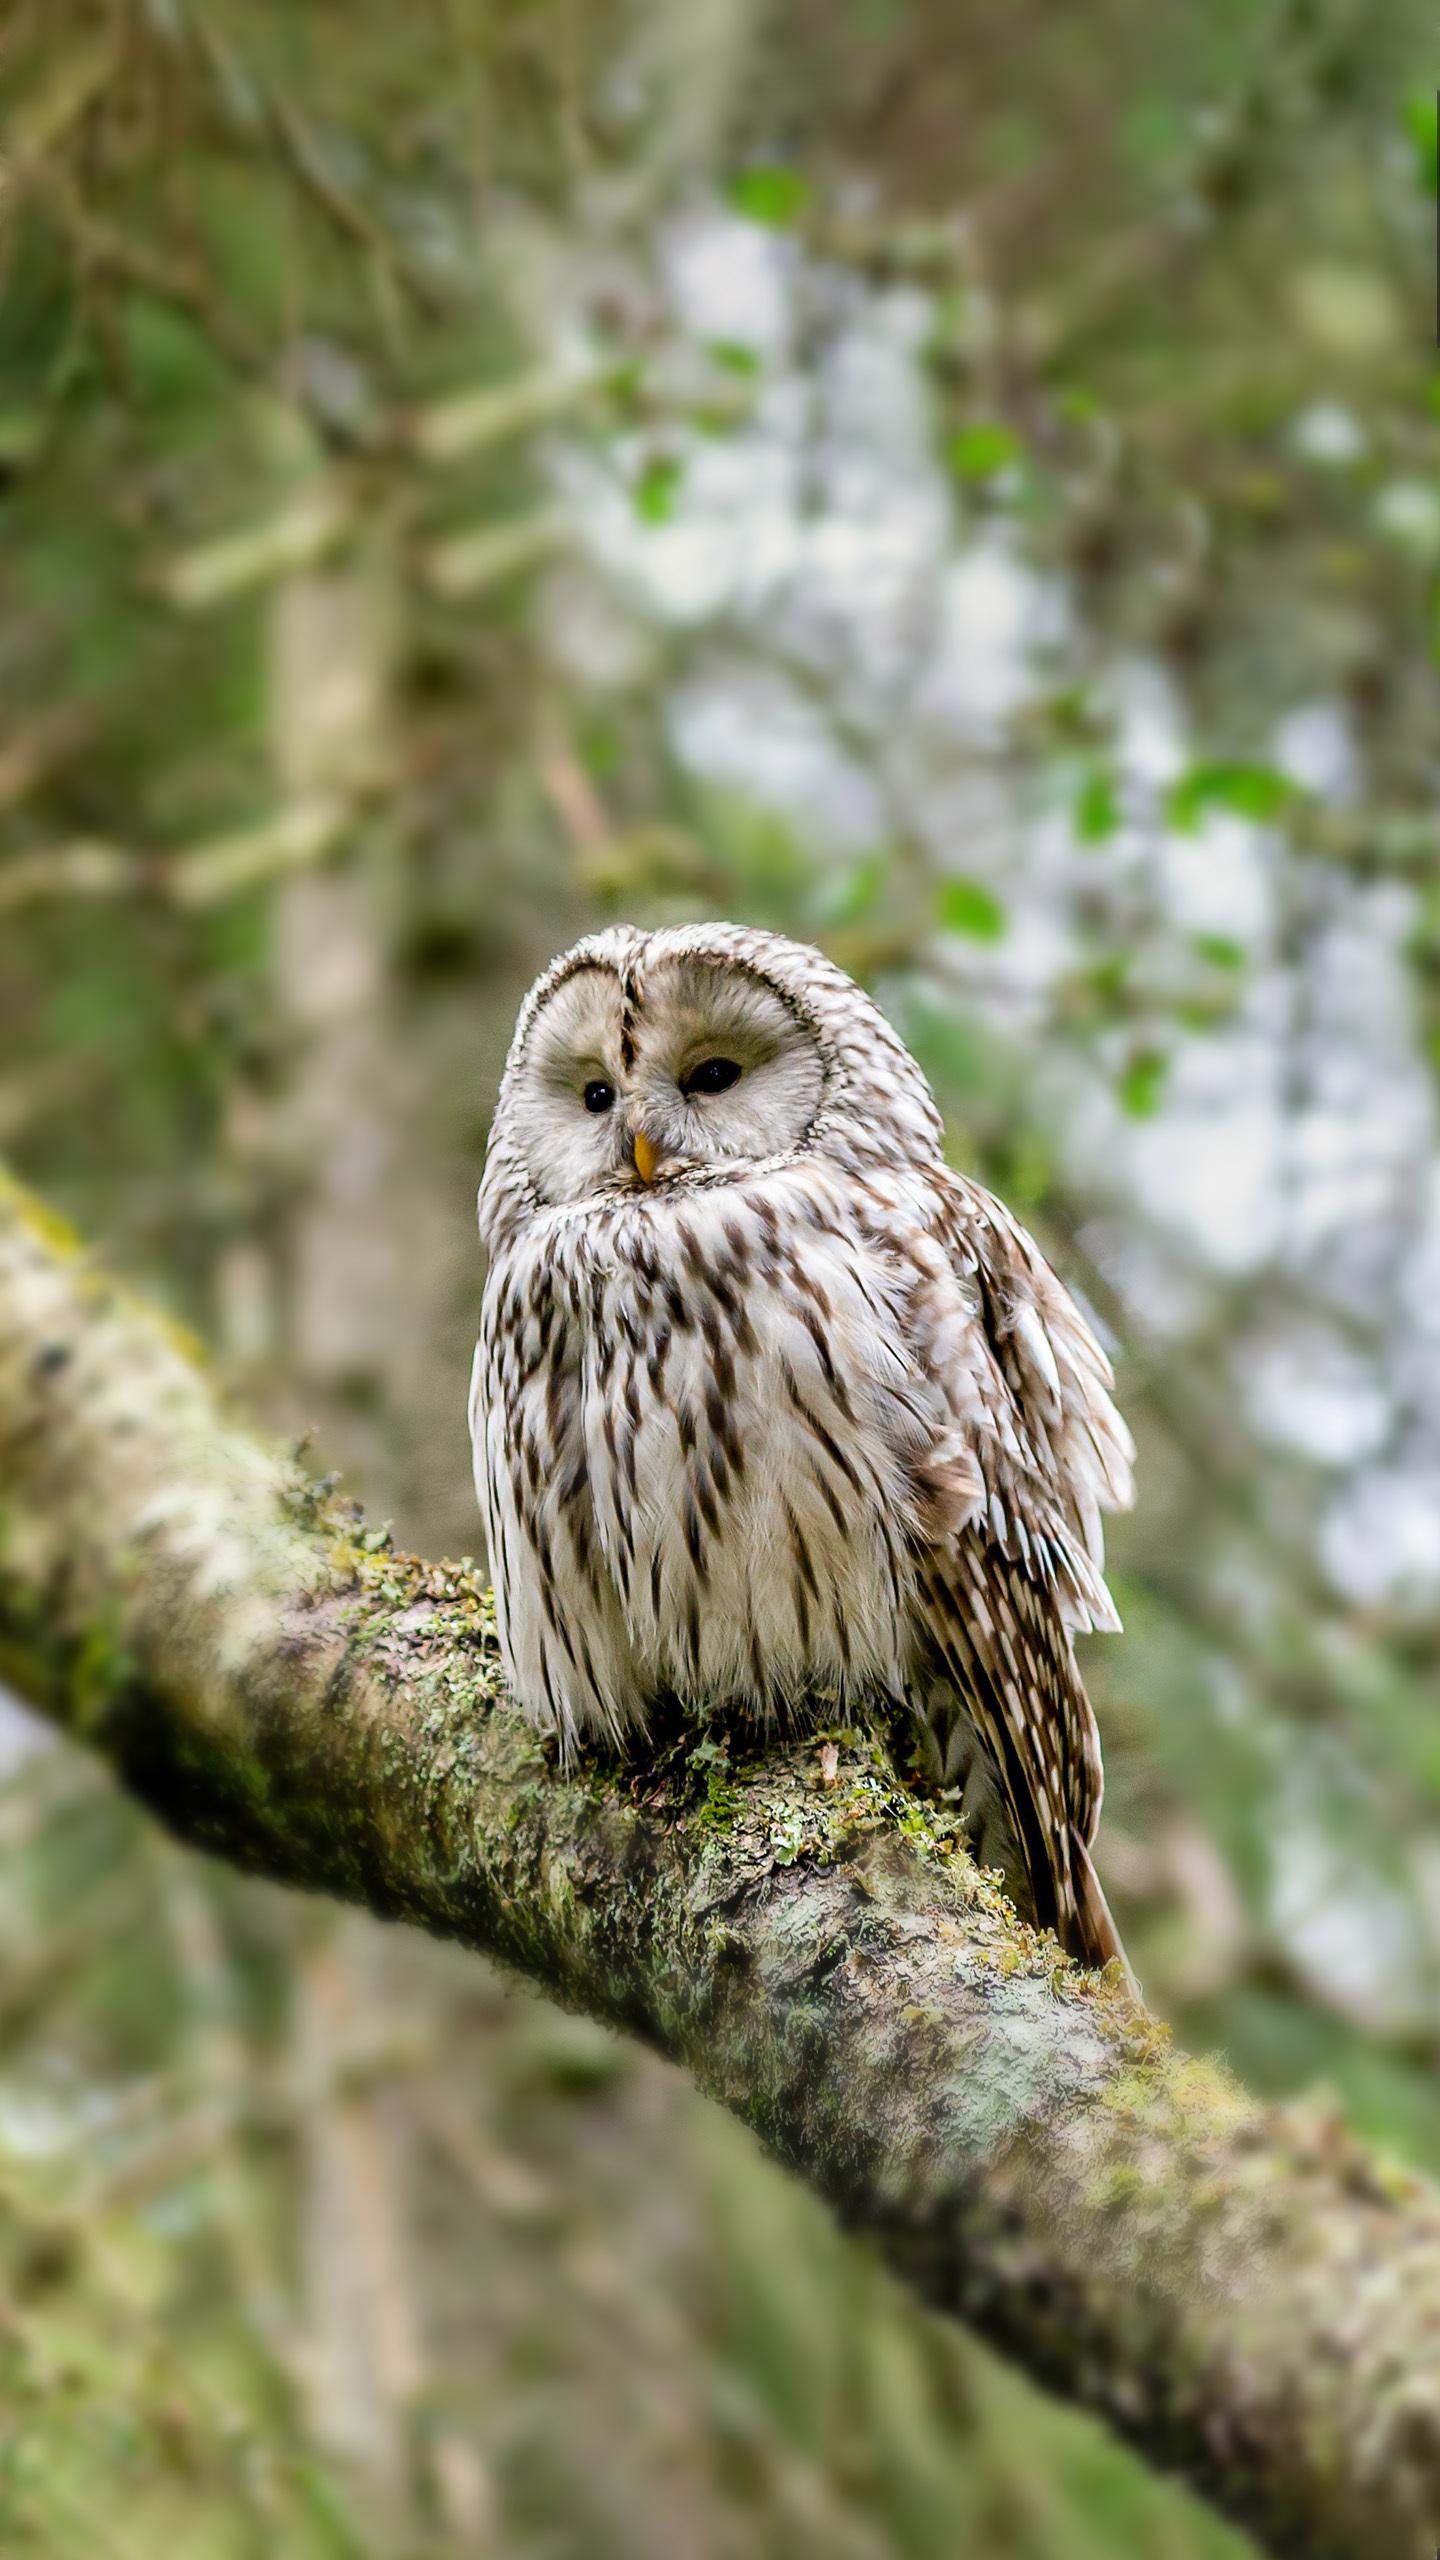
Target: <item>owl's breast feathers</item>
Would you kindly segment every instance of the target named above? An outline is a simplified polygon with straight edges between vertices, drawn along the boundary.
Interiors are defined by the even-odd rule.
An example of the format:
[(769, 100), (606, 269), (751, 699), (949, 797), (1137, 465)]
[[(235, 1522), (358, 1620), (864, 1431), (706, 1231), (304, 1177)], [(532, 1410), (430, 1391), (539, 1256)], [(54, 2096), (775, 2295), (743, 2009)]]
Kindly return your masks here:
[(1085, 1954), (1110, 1952), (1087, 1901), (1101, 1778), (1094, 1724), (1071, 1652), (1072, 1630), (1117, 1623), (1100, 1572), (1099, 1509), (1129, 1500), (1130, 1443), (1110, 1401), (1106, 1360), (1061, 1285), (997, 1201), (938, 1166), (887, 1176), (810, 1157), (727, 1181), (669, 1185), (630, 1201), (533, 1220), (491, 1260), (472, 1398), (477, 1478), (487, 1522), (503, 1639), (520, 1699), (570, 1740), (595, 1726), (619, 1734), (662, 1688), (688, 1699), (743, 1699), (771, 1713), (818, 1686), (951, 1700), (1007, 1814), (1037, 1911)]

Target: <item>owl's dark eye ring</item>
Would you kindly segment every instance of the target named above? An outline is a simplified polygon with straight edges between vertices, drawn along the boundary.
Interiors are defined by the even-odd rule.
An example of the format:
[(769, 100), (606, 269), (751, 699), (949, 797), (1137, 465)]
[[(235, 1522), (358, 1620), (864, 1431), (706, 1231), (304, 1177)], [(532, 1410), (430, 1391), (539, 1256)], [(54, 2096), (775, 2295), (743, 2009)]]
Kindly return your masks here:
[(685, 1097), (716, 1095), (730, 1089), (739, 1081), (742, 1071), (738, 1063), (722, 1056), (715, 1056), (702, 1061), (689, 1071), (682, 1080), (681, 1089)]
[(616, 1098), (614, 1086), (604, 1080), (594, 1079), (585, 1084), (582, 1099), (587, 1112), (596, 1115), (608, 1112), (613, 1106)]

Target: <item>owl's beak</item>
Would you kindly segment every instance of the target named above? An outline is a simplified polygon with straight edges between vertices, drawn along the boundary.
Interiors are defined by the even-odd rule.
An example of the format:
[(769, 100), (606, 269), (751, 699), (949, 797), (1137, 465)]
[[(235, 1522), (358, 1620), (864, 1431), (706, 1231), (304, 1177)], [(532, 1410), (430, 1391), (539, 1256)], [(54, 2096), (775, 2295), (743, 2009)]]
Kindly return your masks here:
[(642, 1182), (648, 1185), (654, 1181), (660, 1159), (654, 1144), (643, 1131), (637, 1131), (633, 1136), (632, 1149), (634, 1164)]

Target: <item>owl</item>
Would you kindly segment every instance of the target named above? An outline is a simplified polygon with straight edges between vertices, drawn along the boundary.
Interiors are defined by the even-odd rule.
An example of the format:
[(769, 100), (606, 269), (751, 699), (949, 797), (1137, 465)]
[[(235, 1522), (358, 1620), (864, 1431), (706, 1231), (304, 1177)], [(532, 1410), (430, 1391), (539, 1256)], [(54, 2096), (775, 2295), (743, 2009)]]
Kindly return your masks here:
[(1102, 1576), (1101, 1509), (1130, 1502), (1133, 1445), (1113, 1403), (1106, 1355), (1055, 1274), (998, 1200), (944, 1162), (941, 1121), (922, 1072), (872, 1001), (822, 954), (767, 932), (721, 925), (599, 932), (553, 962), (524, 1000), (504, 1073), (478, 1201), (488, 1266), (469, 1406), (504, 1664), (521, 1706), (571, 1753), (583, 1737), (643, 1734), (648, 1703), (743, 1705), (765, 1720), (801, 1713), (816, 1693), (903, 1702), (915, 1715), (931, 1774), (964, 1810), (977, 1853), (1078, 1959), (1098, 1965), (1121, 1951), (1090, 1857), (1103, 1788), (1098, 1731), (1073, 1653), (1075, 1633), (1119, 1625)]

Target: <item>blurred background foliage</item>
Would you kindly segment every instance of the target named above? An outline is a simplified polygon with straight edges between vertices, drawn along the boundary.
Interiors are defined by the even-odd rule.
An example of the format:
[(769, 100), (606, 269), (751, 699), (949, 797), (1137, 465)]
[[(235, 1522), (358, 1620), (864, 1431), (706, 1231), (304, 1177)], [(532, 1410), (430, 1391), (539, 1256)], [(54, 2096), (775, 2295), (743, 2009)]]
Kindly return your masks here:
[[(461, 1406), (478, 1290), (471, 1198), (508, 1024), (534, 967), (593, 920), (735, 914), (816, 937), (879, 992), (932, 1072), (960, 1161), (1005, 1191), (1112, 1334), (1141, 1448), (1141, 1509), (1115, 1543), (1126, 1640), (1089, 1652), (1111, 1772), (1101, 1864), (1155, 2004), (1267, 2091), (1346, 2108), (1420, 2166), (1440, 2170), (1440, 1168), (1434, 1092), (1440, 1056), (1440, 381), (1433, 347), (1434, 15), (1416, 0), (1240, 0), (1184, 12), (1123, 0), (685, 0), (6, 0), (0, 55), (0, 1147), (212, 1343), (246, 1405), (315, 1450), (410, 1545), (474, 1544)], [(0, 1727), (0, 2550), (18, 2555), (794, 2555), (1197, 2560), (1240, 2543), (975, 2348), (936, 2333), (670, 2073), (439, 1947), (246, 1884), (179, 1854), (11, 1710)]]

